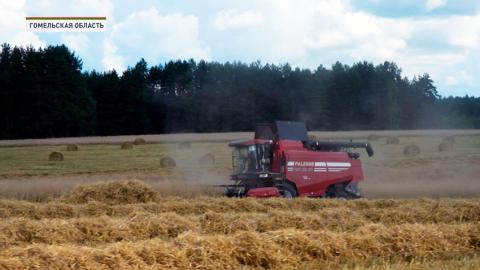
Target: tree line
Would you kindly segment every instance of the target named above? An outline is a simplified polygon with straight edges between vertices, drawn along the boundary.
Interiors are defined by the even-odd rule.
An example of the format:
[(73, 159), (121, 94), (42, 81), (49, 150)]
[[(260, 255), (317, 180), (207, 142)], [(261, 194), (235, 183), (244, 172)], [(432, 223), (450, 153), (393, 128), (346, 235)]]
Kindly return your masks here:
[(304, 120), (310, 130), (362, 130), (444, 128), (480, 128), (480, 97), (440, 97), (429, 74), (424, 74), (410, 79), (401, 75), (401, 70), (395, 63), (387, 62), (377, 65), (367, 62), (360, 62), (349, 66), (338, 62), (329, 68), (320, 66), (314, 70), (293, 68), (288, 64), (279, 65), (255, 63), (228, 62), (224, 63), (188, 60), (177, 60), (149, 67), (144, 59), (120, 74), (115, 71), (82, 71), (82, 60), (64, 45), (36, 49), (29, 47), (13, 47), (4, 43), (0, 55), (0, 135), (1, 139), (158, 133), (195, 132), (251, 131), (255, 123), (279, 120)]

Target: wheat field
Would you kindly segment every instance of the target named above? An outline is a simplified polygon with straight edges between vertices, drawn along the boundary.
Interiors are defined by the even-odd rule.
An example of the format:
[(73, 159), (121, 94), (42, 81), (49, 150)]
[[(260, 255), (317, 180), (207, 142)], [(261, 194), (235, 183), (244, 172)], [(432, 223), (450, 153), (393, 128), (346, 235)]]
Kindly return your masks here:
[(177, 197), (163, 197), (140, 181), (116, 181), (78, 187), (61, 197), (40, 203), (15, 200), (0, 200), (0, 268), (7, 269), (225, 269), (290, 269), (294, 268), (313, 269), (358, 269), (369, 268), (386, 269), (425, 269), (439, 267), (474, 269), (480, 266), (478, 256), (480, 249), (480, 199), (388, 199), (347, 201), (327, 199), (256, 199), (212, 197), (183, 198)]

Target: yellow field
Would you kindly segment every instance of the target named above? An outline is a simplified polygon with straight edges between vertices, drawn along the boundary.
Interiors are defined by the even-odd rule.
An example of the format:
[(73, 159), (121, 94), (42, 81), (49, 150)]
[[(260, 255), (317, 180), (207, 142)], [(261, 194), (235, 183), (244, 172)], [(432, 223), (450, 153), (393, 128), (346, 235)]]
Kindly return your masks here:
[[(379, 132), (380, 138), (370, 138), (376, 153), (372, 158), (362, 155), (366, 179), (360, 187), (367, 199), (348, 201), (325, 199), (236, 199), (220, 197), (220, 189), (210, 188), (209, 184), (226, 184), (231, 170), (230, 150), (226, 145), (226, 139), (248, 138), (252, 134), (220, 134), (197, 141), (193, 135), (182, 135), (179, 139), (192, 141), (190, 149), (180, 148), (174, 137), (168, 139), (144, 136), (149, 144), (136, 146), (131, 150), (120, 150), (119, 142), (130, 138), (79, 138), (0, 142), (0, 208), (0, 269), (299, 269), (480, 269), (480, 156), (480, 137), (477, 131), (446, 131), (426, 134)], [(351, 133), (317, 133), (317, 137), (365, 140), (372, 134), (364, 132)], [(453, 150), (439, 153), (438, 145), (446, 135), (456, 135)], [(409, 144), (419, 145), (421, 153), (415, 156), (403, 156), (403, 147)], [(167, 155), (175, 159), (177, 167), (173, 169), (161, 168), (159, 159)], [(59, 150), (66, 156), (63, 162), (48, 162), (48, 153)], [(198, 158), (208, 153), (214, 153), (215, 165), (199, 165)], [(386, 144), (386, 136), (400, 135), (400, 144)], [(65, 143), (79, 143), (79, 152), (65, 151)], [(138, 179), (142, 182), (121, 182), (125, 180)], [(75, 188), (79, 183), (88, 185)]]
[(139, 182), (116, 182), (75, 189), (69, 194), (49, 202), (39, 203), (11, 200), (0, 200), (0, 267), (7, 269), (37, 268), (62, 269), (70, 268), (109, 269), (149, 268), (214, 269), (265, 268), (276, 269), (361, 268), (365, 267), (403, 269), (427, 268), (474, 269), (480, 266), (478, 256), (480, 249), (480, 199), (447, 199), (361, 200), (351, 201), (308, 199), (234, 199), (215, 197), (200, 197), (188, 199), (175, 197), (162, 197)]

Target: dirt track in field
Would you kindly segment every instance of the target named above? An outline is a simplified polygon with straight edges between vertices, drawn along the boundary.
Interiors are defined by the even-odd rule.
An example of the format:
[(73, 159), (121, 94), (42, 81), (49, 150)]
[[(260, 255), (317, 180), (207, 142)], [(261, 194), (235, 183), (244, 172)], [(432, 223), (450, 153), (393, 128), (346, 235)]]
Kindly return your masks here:
[(438, 198), (443, 197), (455, 197), (460, 198), (480, 196), (480, 181), (478, 177), (480, 174), (480, 165), (454, 165), (442, 167), (439, 165), (433, 165), (428, 167), (414, 166), (416, 167), (397, 168), (379, 167), (367, 166), (365, 174), (368, 178), (361, 185), (363, 195), (368, 198), (407, 198), (430, 197)]
[[(201, 175), (195, 179), (189, 178), (193, 176), (185, 175), (181, 172), (173, 172), (169, 175), (146, 172), (118, 172), (120, 173), (96, 174), (85, 174), (61, 176), (22, 177), (0, 180), (0, 197), (23, 199), (34, 201), (43, 201), (49, 197), (56, 197), (68, 192), (78, 185), (88, 184), (107, 181), (130, 180), (140, 180), (146, 183), (150, 186), (162, 196), (179, 196), (184, 197), (207, 196), (215, 196), (223, 194), (223, 188), (209, 186), (202, 183), (205, 179), (199, 179)], [(211, 184), (226, 184), (229, 174), (212, 172), (209, 176), (208, 180), (214, 178), (217, 182)]]

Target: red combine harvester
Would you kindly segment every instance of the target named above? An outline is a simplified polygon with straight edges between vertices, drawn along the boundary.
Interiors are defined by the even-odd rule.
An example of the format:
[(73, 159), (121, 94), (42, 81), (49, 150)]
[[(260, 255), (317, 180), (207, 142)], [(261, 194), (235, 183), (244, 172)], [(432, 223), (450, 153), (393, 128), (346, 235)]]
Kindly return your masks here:
[(257, 124), (255, 132), (255, 138), (251, 140), (230, 142), (229, 146), (233, 148), (233, 164), (234, 174), (230, 175), (235, 184), (226, 186), (226, 196), (274, 197), (278, 196), (289, 197), (301, 196), (306, 197), (323, 197), (353, 199), (361, 197), (356, 186), (364, 177), (359, 156), (361, 154), (349, 151), (354, 148), (365, 148), (369, 156), (373, 156), (373, 150), (369, 142), (333, 141), (309, 141), (305, 124), (301, 122), (277, 121), (273, 124)]

